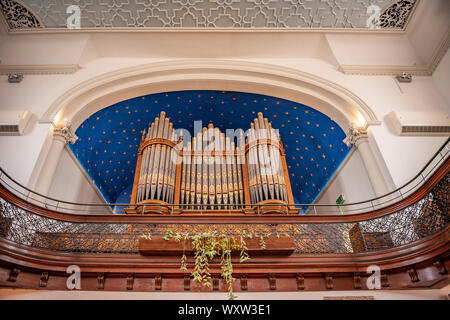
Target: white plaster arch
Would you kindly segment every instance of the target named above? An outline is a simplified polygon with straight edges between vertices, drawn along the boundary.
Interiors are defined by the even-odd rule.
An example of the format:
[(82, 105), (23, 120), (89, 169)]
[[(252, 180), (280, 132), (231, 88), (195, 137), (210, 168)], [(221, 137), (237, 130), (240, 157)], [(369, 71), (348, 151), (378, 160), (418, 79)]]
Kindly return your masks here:
[(294, 69), (267, 64), (242, 61), (237, 61), (210, 59), (192, 59), (153, 63), (126, 68), (103, 74), (86, 81), (72, 88), (59, 97), (48, 109), (43, 116), (43, 121), (60, 121), (54, 119), (66, 119), (72, 122), (74, 131), (87, 118), (94, 113), (104, 108), (124, 100), (148, 94), (172, 91), (193, 90), (214, 90), (237, 91), (268, 95), (304, 104), (326, 114), (346, 131), (352, 122), (370, 125), (381, 124), (375, 114), (366, 103), (350, 91), (341, 86), (326, 79)]

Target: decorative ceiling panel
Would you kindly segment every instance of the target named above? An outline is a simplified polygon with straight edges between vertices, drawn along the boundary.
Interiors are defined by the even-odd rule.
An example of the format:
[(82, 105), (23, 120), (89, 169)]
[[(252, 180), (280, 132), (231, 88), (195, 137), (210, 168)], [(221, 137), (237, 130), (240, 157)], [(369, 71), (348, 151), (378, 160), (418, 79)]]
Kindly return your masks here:
[(286, 158), (293, 192), (296, 203), (312, 203), (323, 189), (350, 150), (343, 142), (346, 136), (342, 129), (327, 116), (316, 110), (302, 104), (269, 96), (238, 92), (212, 91), (180, 91), (148, 95), (121, 102), (101, 110), (92, 115), (81, 124), (75, 133), (79, 138), (70, 148), (104, 197), (108, 202), (129, 203), (142, 130), (147, 129), (161, 111), (165, 111), (175, 129), (185, 129), (194, 134), (194, 121), (201, 120), (204, 128), (210, 123), (226, 134), (226, 129), (243, 129), (245, 132), (260, 111), (271, 122), (274, 129), (278, 129), (286, 152)]
[(404, 28), (412, 9), (419, 0), (167, 0), (75, 0), (0, 0), (1, 7), (11, 29), (32, 28), (40, 27), (39, 19), (48, 28), (66, 28), (69, 20), (73, 18), (77, 10), (69, 9), (73, 4), (79, 8), (80, 28), (86, 28), (204, 28), (241, 28), (245, 29), (264, 28), (284, 29), (333, 28), (338, 29), (367, 28), (368, 24), (380, 28)]
[(36, 15), (30, 10), (21, 4), (15, 1), (11, 0), (0, 0), (0, 6), (1, 10), (8, 24), (11, 29), (36, 28), (42, 27), (42, 23), (41, 23)]

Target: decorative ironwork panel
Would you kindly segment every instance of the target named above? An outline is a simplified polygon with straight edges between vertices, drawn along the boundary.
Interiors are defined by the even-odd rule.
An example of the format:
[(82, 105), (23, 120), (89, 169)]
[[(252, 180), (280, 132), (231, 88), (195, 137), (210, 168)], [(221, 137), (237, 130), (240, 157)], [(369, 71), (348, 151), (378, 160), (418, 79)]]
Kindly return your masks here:
[(43, 27), (37, 17), (25, 7), (19, 3), (13, 0), (0, 0), (0, 5), (1, 11), (5, 17), (8, 24), (11, 29), (15, 29), (38, 28)]
[(411, 12), (417, 0), (398, 0), (386, 10), (380, 17), (379, 21), (380, 27), (385, 28), (404, 28)]

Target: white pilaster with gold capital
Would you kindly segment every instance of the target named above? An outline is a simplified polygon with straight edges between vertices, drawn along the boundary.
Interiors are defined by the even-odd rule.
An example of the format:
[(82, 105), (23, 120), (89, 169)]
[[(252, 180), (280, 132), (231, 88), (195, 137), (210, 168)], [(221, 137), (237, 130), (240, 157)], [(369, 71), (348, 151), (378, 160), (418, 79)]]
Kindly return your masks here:
[(71, 124), (68, 122), (63, 125), (54, 127), (53, 132), (53, 137), (51, 145), (48, 153), (44, 163), (38, 177), (35, 187), (35, 191), (43, 195), (47, 195), (51, 185), (58, 164), (63, 150), (66, 144), (73, 143), (77, 140), (76, 136), (72, 133), (71, 128)]
[(367, 128), (365, 127), (359, 127), (351, 126), (347, 135), (347, 137), (344, 141), (349, 147), (353, 144), (356, 147), (360, 154), (367, 172), (370, 181), (376, 196), (378, 197), (386, 194), (389, 192), (388, 185), (385, 180), (382, 172), (377, 162), (376, 158), (371, 149), (369, 142)]

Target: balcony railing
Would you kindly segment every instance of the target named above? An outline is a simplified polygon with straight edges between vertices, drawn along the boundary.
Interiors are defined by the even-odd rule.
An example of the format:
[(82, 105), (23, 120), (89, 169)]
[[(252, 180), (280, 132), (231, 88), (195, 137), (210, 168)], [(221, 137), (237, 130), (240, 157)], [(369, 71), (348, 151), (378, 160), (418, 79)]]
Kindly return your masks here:
[[(0, 237), (22, 246), (62, 252), (81, 253), (138, 254), (138, 238), (145, 234), (154, 237), (162, 237), (169, 231), (175, 234), (195, 234), (203, 232), (214, 232), (230, 236), (246, 236), (259, 237), (261, 241), (270, 236), (288, 236), (294, 239), (294, 255), (311, 254), (336, 254), (360, 253), (400, 247), (444, 230), (449, 224), (449, 191), (450, 180), (449, 139), (427, 164), (423, 170), (407, 184), (385, 196), (359, 203), (344, 205), (347, 213), (356, 211), (353, 207), (361, 205), (359, 212), (367, 212), (362, 214), (338, 215), (258, 215), (258, 209), (250, 216), (222, 215), (215, 217), (198, 215), (173, 215), (159, 216), (133, 215), (86, 215), (66, 214), (64, 205), (74, 205), (82, 212), (92, 206), (103, 206), (99, 204), (84, 205), (55, 200), (38, 194), (20, 185), (3, 172), (0, 177)], [(326, 207), (324, 205), (305, 204), (313, 208)], [(295, 207), (306, 206), (297, 203)], [(40, 196), (43, 202), (37, 202)], [(42, 204), (45, 209), (35, 203)], [(130, 204), (114, 204), (126, 206)]]
[[(427, 163), (422, 170), (406, 183), (400, 187), (382, 196), (358, 202), (349, 203), (345, 203), (339, 206), (335, 204), (319, 204), (309, 203), (285, 204), (285, 210), (302, 214), (354, 214), (378, 210), (396, 203), (408, 197), (420, 188), (435, 171), (440, 166), (446, 161), (450, 154), (450, 137)], [(42, 195), (22, 185), (12, 178), (0, 167), (0, 184), (8, 190), (25, 201), (29, 201), (43, 208), (63, 213), (76, 214), (101, 214), (119, 212), (123, 212), (123, 209), (129, 207), (130, 203), (80, 203), (65, 201)], [(260, 213), (264, 210), (258, 210), (266, 205), (250, 204), (221, 204), (223, 212), (231, 214), (247, 209), (253, 209), (256, 213)], [(172, 214), (175, 208), (179, 208), (187, 213), (192, 209), (201, 214), (211, 205), (204, 205), (170, 204), (168, 208)], [(153, 204), (135, 204), (136, 207), (151, 207)], [(157, 203), (152, 206), (159, 206)]]

